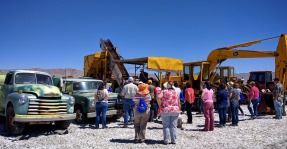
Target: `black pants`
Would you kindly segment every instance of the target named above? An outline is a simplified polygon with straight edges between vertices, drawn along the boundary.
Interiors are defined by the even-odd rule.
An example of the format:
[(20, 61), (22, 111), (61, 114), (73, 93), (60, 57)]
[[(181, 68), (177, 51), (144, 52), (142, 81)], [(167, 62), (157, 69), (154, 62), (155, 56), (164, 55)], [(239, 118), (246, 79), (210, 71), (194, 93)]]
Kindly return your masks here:
[(187, 123), (190, 123), (191, 125), (192, 121), (192, 111), (193, 103), (191, 103), (185, 102), (186, 106), (186, 109), (188, 118)]

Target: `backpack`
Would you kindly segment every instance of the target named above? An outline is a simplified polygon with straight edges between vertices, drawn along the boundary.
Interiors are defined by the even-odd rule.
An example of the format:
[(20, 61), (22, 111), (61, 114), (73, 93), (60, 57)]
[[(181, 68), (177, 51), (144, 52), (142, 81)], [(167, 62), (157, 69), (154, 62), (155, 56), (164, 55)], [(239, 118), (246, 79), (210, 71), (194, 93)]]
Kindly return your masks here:
[(139, 104), (138, 105), (137, 110), (139, 113), (143, 113), (146, 112), (147, 108), (148, 108), (146, 103), (145, 102), (143, 98), (140, 98)]
[(183, 92), (180, 92), (180, 99), (181, 103), (184, 103), (184, 99), (185, 101), (184, 97)]
[(244, 97), (242, 92), (240, 92), (240, 98), (239, 102), (240, 104), (244, 102)]

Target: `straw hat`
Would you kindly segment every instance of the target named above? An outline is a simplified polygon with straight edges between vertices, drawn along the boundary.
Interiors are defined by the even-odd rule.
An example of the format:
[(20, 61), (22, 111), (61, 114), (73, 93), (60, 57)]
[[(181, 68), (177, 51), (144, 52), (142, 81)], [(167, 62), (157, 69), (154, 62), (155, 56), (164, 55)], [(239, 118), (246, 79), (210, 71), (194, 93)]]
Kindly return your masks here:
[(139, 84), (138, 87), (139, 89), (137, 93), (140, 94), (148, 94), (149, 93), (148, 86), (147, 84), (143, 83)]

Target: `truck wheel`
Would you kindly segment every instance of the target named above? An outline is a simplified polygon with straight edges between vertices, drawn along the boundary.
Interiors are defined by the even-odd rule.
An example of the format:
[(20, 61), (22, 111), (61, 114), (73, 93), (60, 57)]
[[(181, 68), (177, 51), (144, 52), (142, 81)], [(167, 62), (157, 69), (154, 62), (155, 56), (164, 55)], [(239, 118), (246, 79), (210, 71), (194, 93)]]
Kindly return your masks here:
[(56, 121), (55, 124), (56, 127), (62, 129), (67, 129), (70, 125), (71, 121), (69, 120), (65, 121)]
[(86, 122), (86, 115), (84, 114), (82, 109), (81, 106), (76, 106), (75, 111), (74, 111), (76, 114), (75, 122), (78, 124), (81, 124)]
[(123, 112), (119, 112), (118, 114), (114, 115), (114, 118), (119, 119), (122, 117), (123, 117)]
[(8, 135), (17, 135), (22, 133), (25, 127), (25, 123), (15, 122), (15, 114), (14, 109), (12, 105), (9, 105), (6, 110), (6, 127)]

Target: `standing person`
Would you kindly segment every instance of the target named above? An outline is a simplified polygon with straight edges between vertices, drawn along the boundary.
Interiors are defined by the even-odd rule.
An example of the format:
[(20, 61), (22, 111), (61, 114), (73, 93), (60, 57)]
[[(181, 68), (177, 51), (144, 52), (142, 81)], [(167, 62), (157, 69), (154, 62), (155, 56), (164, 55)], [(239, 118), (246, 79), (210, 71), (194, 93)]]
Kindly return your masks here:
[[(141, 142), (140, 143), (146, 142), (145, 141), (146, 138), (145, 138), (147, 123), (149, 119), (150, 113), (150, 102), (152, 99), (148, 89), (148, 85), (144, 83), (142, 83), (138, 85), (139, 90), (138, 91), (133, 99), (133, 100), (135, 103), (134, 113), (135, 115), (134, 125), (135, 131), (135, 143)], [(144, 99), (145, 102), (147, 106), (147, 110), (145, 112), (141, 113), (137, 110), (137, 108), (139, 104), (140, 99)]]
[[(238, 109), (241, 113), (241, 115), (244, 115), (244, 113), (240, 105), (241, 103), (242, 105), (241, 98), (243, 98), (242, 100), (244, 101), (244, 99), (243, 94), (242, 97), (240, 95), (239, 106), (238, 104)], [(239, 93), (239, 95), (242, 94), (242, 91), (239, 87), (238, 84), (236, 88), (235, 88)]]
[(238, 126), (238, 109), (240, 97), (240, 92), (235, 88), (237, 88), (237, 84), (235, 84), (237, 83), (233, 84), (233, 88), (230, 93), (229, 95), (230, 103), (230, 108), (232, 115), (232, 126)]
[(133, 83), (133, 77), (129, 77), (128, 80), (128, 84), (125, 85), (122, 90), (121, 95), (122, 96), (124, 96), (124, 124), (123, 128), (127, 128), (128, 122), (128, 119), (130, 115), (130, 119), (129, 120), (132, 121), (134, 120), (134, 116), (133, 109), (135, 105), (134, 101), (132, 100), (134, 96), (135, 96), (138, 91), (138, 87), (134, 84)]
[(148, 79), (148, 73), (143, 71), (145, 70), (143, 68), (142, 70), (141, 68), (139, 77), (140, 81), (144, 82), (142, 83), (147, 83)]
[(157, 114), (154, 114), (158, 111), (156, 111), (157, 107), (156, 109), (157, 104), (156, 103), (156, 99), (154, 98), (155, 96), (154, 90), (155, 86), (152, 84), (152, 80), (150, 79), (146, 82), (148, 82), (148, 90), (152, 99), (151, 100), (150, 105), (151, 103), (150, 114), (149, 122), (153, 122), (156, 117), (155, 115)]
[[(154, 99), (157, 99), (157, 93), (158, 95), (161, 91), (162, 90), (160, 86), (159, 87), (159, 82), (155, 82), (155, 86), (154, 91), (155, 94)], [(155, 108), (154, 119), (155, 117), (157, 122), (159, 118), (158, 115), (158, 109), (159, 107), (157, 102), (156, 100)]]
[(231, 114), (232, 116), (231, 109), (231, 105), (230, 107), (231, 103), (229, 96), (230, 97), (229, 93), (230, 94), (233, 89), (233, 84), (235, 84), (231, 81), (229, 82), (228, 82), (226, 86), (227, 88), (228, 95), (227, 106), (227, 122), (231, 122)]
[(213, 96), (214, 92), (209, 81), (206, 81), (205, 84), (206, 88), (204, 89), (203, 90), (203, 94), (202, 92), (201, 98), (203, 99), (204, 105), (204, 109), (205, 125), (203, 131), (213, 131), (214, 129), (214, 113)]
[(275, 78), (274, 81), (275, 87), (273, 91), (273, 95), (274, 105), (276, 112), (276, 113), (275, 117), (272, 118), (278, 119), (282, 119), (283, 107), (282, 109), (284, 95), (284, 91), (283, 86), (280, 82), (279, 78)]
[(197, 104), (199, 112), (196, 114), (202, 114), (203, 112), (203, 101), (201, 97), (203, 90), (204, 89), (206, 88), (204, 83), (203, 85), (201, 85), (199, 93), (199, 97), (197, 101)]
[(219, 117), (220, 122), (218, 123), (220, 124), (219, 127), (225, 127), (226, 125), (226, 111), (227, 107), (228, 93), (225, 88), (225, 86), (223, 83), (219, 85), (219, 90), (216, 95), (217, 105)]
[(121, 83), (120, 86), (115, 89), (115, 93), (116, 93), (120, 94), (123, 88), (123, 83)]
[(160, 113), (162, 119), (163, 129), (164, 141), (163, 141), (165, 145), (168, 144), (168, 143), (170, 139), (172, 144), (176, 144), (177, 126), (178, 117), (180, 112), (180, 102), (178, 96), (176, 92), (173, 88), (173, 83), (172, 81), (168, 81), (168, 82), (164, 84), (164, 90), (161, 91), (157, 96), (157, 100), (159, 107), (159, 115)]
[[(258, 116), (258, 109), (257, 111), (259, 100), (259, 89), (255, 86), (255, 82), (253, 81), (252, 80), (249, 84), (251, 87), (248, 94), (248, 101), (249, 101), (248, 105), (248, 109), (251, 115), (251, 118), (254, 119)], [(252, 110), (251, 104), (253, 105), (253, 109)]]
[(192, 87), (190, 82), (188, 81), (187, 80), (186, 85), (185, 96), (183, 97), (185, 97), (187, 114), (188, 118), (187, 122), (188, 124), (192, 124), (192, 110), (193, 104), (195, 99), (194, 90)]
[(109, 94), (107, 90), (108, 89), (104, 89), (104, 83), (101, 83), (99, 87), (97, 92), (94, 95), (94, 100), (96, 103), (96, 116), (95, 127), (98, 128), (99, 128), (99, 123), (101, 118), (102, 123), (102, 127), (103, 129), (108, 128), (106, 125), (106, 114), (108, 107), (108, 102)]

